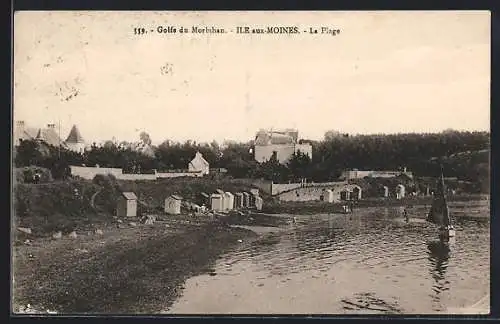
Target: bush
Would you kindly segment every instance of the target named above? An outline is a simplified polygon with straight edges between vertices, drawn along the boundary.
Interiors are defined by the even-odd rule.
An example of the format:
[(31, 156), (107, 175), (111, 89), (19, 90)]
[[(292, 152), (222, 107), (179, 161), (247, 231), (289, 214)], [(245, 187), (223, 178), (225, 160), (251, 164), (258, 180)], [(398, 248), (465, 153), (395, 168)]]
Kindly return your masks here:
[(37, 185), (29, 184), (16, 184), (14, 192), (14, 222), (16, 226), (31, 227), (35, 235), (51, 234), (50, 233), (58, 230), (65, 231), (69, 231), (79, 227), (84, 227), (99, 219), (100, 215), (97, 215), (89, 203), (92, 196), (98, 189), (98, 187), (88, 182), (81, 182), (73, 181), (71, 182), (61, 182), (45, 183)]
[(40, 174), (40, 178), (39, 182), (42, 183), (52, 182), (53, 180), (52, 175), (50, 170), (46, 168), (35, 166), (26, 166), (28, 167), (15, 168), (14, 175), (14, 183), (33, 183), (33, 178), (36, 173)]
[(116, 177), (111, 174), (97, 174), (92, 181), (94, 184), (99, 186), (102, 188), (99, 193), (96, 197), (94, 203), (101, 208), (106, 212), (110, 214), (114, 214), (116, 209), (117, 199), (122, 191), (117, 181)]

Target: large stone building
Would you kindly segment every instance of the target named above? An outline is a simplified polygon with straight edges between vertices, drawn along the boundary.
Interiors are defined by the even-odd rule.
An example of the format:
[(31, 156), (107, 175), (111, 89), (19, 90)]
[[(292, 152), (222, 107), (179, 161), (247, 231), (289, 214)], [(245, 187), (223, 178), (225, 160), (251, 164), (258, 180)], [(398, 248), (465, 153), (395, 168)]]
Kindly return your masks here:
[(35, 128), (26, 125), (24, 121), (17, 121), (13, 130), (14, 146), (18, 146), (23, 140), (35, 140), (44, 144), (56, 147), (60, 147), (80, 153), (85, 152), (86, 144), (81, 134), (76, 125), (73, 126), (65, 142), (60, 138), (59, 129), (57, 129), (55, 124), (49, 124), (43, 128)]
[(36, 140), (43, 143), (48, 145), (57, 147), (59, 146), (66, 147), (65, 143), (60, 137), (56, 129), (55, 124), (49, 124), (44, 128), (35, 128), (27, 126), (24, 121), (17, 121), (14, 127), (13, 132), (14, 142), (14, 146), (18, 146), (22, 141), (27, 140)]
[(298, 131), (294, 129), (285, 129), (287, 130), (280, 131), (272, 130), (274, 131), (261, 130), (257, 132), (254, 145), (254, 156), (256, 161), (260, 163), (267, 161), (274, 155), (280, 163), (287, 163), (294, 153), (301, 152), (307, 155), (312, 159), (312, 145), (308, 143), (299, 144)]

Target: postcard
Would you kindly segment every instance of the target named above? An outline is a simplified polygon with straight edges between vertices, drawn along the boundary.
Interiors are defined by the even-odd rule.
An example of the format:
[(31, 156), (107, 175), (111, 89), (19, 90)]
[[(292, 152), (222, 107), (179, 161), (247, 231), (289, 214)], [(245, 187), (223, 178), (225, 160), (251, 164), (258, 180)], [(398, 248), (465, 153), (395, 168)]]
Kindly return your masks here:
[(486, 11), (275, 11), (163, 11), (17, 11), (14, 16), (12, 155), (12, 313), (36, 315), (61, 314), (252, 315), (360, 315), (490, 314), (490, 13)]

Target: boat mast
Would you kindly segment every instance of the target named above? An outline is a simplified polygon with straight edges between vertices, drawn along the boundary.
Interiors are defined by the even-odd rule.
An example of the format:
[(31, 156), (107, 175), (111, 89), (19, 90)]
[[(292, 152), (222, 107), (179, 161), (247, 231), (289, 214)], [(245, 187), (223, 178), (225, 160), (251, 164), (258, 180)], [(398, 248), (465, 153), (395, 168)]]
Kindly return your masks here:
[(441, 166), (441, 172), (440, 181), (442, 193), (443, 205), (444, 210), (442, 211), (444, 212), (443, 219), (443, 224), (441, 225), (448, 226), (450, 225), (450, 220), (448, 206), (446, 198), (446, 192), (444, 182), (444, 177), (443, 166), (441, 163), (440, 168)]

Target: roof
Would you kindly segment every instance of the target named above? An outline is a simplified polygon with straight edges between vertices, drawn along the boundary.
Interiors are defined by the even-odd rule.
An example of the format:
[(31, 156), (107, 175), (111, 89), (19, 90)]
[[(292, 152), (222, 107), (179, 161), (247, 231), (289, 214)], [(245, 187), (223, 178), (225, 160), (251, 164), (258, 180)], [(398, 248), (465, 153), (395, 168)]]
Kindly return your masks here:
[(225, 193), (223, 190), (219, 189), (218, 190), (217, 188), (216, 193), (222, 194), (226, 194)]
[(69, 134), (65, 142), (72, 143), (83, 143), (85, 142), (81, 134), (76, 125), (73, 125)]
[(200, 152), (196, 152), (195, 156), (190, 162), (190, 164), (197, 160), (202, 162), (203, 164), (208, 165), (209, 165), (208, 161), (206, 161), (206, 160)]
[(244, 194), (242, 192), (239, 192), (235, 193), (235, 195), (241, 196)]
[(20, 127), (16, 126), (14, 129), (14, 133), (13, 135), (14, 139), (14, 143), (17, 145), (18, 144), (20, 140), (31, 140), (35, 138), (36, 138), (38, 131), (36, 128), (30, 127)]
[(168, 198), (172, 198), (176, 200), (182, 200), (182, 197), (177, 195), (172, 195), (168, 197), (167, 196), (167, 200)]
[(272, 144), (279, 145), (288, 144), (292, 144), (296, 142), (296, 137), (298, 137), (298, 132), (284, 132), (265, 132), (260, 131), (257, 134), (255, 141), (255, 145), (267, 145)]
[(39, 129), (36, 138), (37, 139), (42, 141), (49, 145), (56, 146), (64, 145), (63, 141), (60, 138), (54, 129), (50, 128), (46, 128), (42, 129)]
[(225, 195), (234, 196), (231, 192), (225, 192)]
[(137, 198), (137, 197), (134, 192), (122, 192), (122, 196), (124, 197), (128, 200), (136, 200)]
[(206, 197), (210, 197), (209, 196), (207, 193), (203, 192), (202, 192), (199, 194)]

